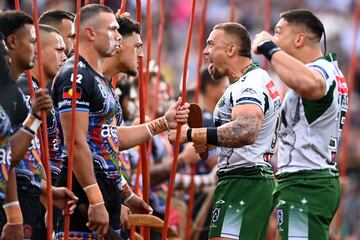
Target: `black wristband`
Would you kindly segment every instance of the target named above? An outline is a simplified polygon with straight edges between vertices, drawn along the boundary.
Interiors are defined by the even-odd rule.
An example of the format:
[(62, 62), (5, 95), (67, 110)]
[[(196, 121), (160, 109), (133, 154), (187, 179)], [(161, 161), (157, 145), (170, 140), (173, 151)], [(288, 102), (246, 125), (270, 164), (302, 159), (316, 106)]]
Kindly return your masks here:
[(187, 133), (187, 138), (188, 142), (192, 142), (192, 135), (191, 137), (192, 132), (192, 128), (188, 128)]
[(207, 128), (207, 144), (215, 145), (216, 146), (218, 145), (217, 128), (215, 127), (209, 127), (211, 128)]
[(33, 136), (35, 136), (36, 133), (28, 127), (25, 126), (25, 128), (23, 125), (22, 129), (28, 133)]
[(36, 119), (41, 120), (42, 120), (41, 117), (40, 117), (32, 111), (31, 112), (31, 113)]
[(257, 51), (262, 54), (270, 61), (271, 61), (272, 55), (277, 52), (281, 50), (273, 41), (269, 40), (265, 40), (261, 42), (260, 42), (258, 46), (257, 47)]

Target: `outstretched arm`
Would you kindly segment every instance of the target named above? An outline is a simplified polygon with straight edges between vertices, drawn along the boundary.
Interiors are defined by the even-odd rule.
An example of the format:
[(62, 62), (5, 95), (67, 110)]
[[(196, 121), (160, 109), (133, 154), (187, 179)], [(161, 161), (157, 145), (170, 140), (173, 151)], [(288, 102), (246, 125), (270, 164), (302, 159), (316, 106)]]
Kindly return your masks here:
[(128, 149), (139, 145), (148, 140), (153, 136), (160, 133), (177, 127), (177, 123), (183, 124), (187, 122), (189, 111), (189, 106), (191, 106), (187, 103), (180, 107), (181, 101), (180, 97), (177, 102), (171, 106), (164, 116), (144, 124), (125, 127), (123, 126), (117, 128), (117, 132), (119, 141), (120, 150)]
[[(195, 143), (216, 145), (216, 146), (237, 148), (252, 144), (255, 142), (262, 124), (263, 118), (263, 113), (259, 106), (252, 104), (246, 104), (242, 105), (238, 105), (233, 108), (232, 115), (232, 121), (216, 128), (189, 128), (186, 124), (182, 127), (180, 139), (182, 144), (190, 141)], [(169, 141), (174, 142), (175, 140), (176, 130), (171, 130), (169, 136)]]

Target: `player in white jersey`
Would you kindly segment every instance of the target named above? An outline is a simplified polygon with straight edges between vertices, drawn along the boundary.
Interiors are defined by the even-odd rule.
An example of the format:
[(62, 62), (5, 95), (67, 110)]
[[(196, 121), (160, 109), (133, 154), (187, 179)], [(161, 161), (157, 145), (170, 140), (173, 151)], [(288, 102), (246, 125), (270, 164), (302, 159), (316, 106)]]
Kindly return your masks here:
[(314, 14), (307, 10), (291, 10), (281, 14), (280, 19), (275, 28), (275, 35), (273, 36), (266, 32), (258, 34), (253, 43), (253, 52), (262, 54), (268, 58), (279, 77), (289, 88), (284, 100), (279, 138), (279, 167), (277, 175), (279, 181), (274, 197), (278, 215), (278, 227), (282, 239), (329, 239), (328, 229), (331, 221), (336, 212), (340, 199), (340, 188), (335, 159), (348, 106), (348, 90), (345, 79), (338, 67), (335, 54), (324, 55), (321, 50), (320, 40), (325, 31), (322, 23)]
[[(245, 27), (237, 23), (230, 22), (216, 25), (207, 40), (207, 45), (204, 51), (205, 56), (211, 63), (209, 67), (209, 73), (215, 80), (227, 76), (230, 83), (224, 94), (217, 103), (214, 114), (215, 128), (189, 128), (186, 124), (182, 128), (180, 138), (182, 142), (194, 142), (198, 152), (202, 149), (197, 145), (206, 144), (219, 146), (218, 171), (219, 182), (215, 192), (209, 236), (210, 239), (265, 239), (269, 217), (272, 211), (272, 194), (275, 186), (273, 173), (269, 161), (273, 153), (276, 142), (280, 108), (280, 96), (273, 82), (265, 71), (256, 66), (251, 60), (251, 43), (249, 35)], [(175, 132), (171, 131), (169, 137), (172, 142), (175, 138)]]

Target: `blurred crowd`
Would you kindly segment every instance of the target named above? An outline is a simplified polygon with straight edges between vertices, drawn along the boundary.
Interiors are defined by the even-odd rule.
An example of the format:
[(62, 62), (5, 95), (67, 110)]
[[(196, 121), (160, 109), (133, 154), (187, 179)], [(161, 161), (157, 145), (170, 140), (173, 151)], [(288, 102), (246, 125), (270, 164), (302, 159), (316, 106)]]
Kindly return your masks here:
[[(161, 77), (158, 96), (154, 96), (155, 90), (154, 84), (158, 69), (156, 64), (152, 62), (148, 96), (147, 115), (151, 118), (154, 111), (160, 117), (180, 92), (187, 33), (190, 16), (191, 0), (165, 0), (166, 8), (166, 16), (161, 67)], [(357, 49), (352, 49), (352, 45), (354, 30), (353, 14), (355, 9), (355, 0), (272, 0), (271, 5), (271, 26), (273, 27), (280, 13), (286, 10), (296, 8), (308, 8), (315, 12), (324, 24), (326, 32), (326, 48), (328, 52), (336, 52), (339, 60), (341, 70), (346, 74), (349, 70), (351, 54), (356, 53), (356, 59), (360, 59), (360, 39), (357, 43)], [(360, 239), (360, 107), (359, 103), (360, 77), (360, 62), (357, 61), (353, 93), (351, 101), (351, 119), (348, 149), (341, 149), (348, 152), (347, 176), (344, 180), (342, 226), (340, 231), (335, 227), (332, 232), (334, 236), (342, 236), (346, 239)], [(206, 199), (210, 187), (215, 181), (212, 171), (217, 162), (199, 160), (186, 151), (186, 145), (181, 156), (186, 160), (181, 163), (177, 177), (177, 201), (174, 205), (171, 224), (184, 232), (184, 220), (183, 211), (186, 207), (187, 196), (186, 192), (179, 189), (187, 189), (189, 184), (188, 174), (189, 170), (188, 164), (192, 162), (198, 162), (197, 172), (198, 176), (197, 195), (195, 206), (200, 206)], [(172, 158), (172, 149), (165, 136), (159, 135), (153, 139), (151, 150), (153, 172), (151, 176), (151, 203), (155, 213), (162, 218), (164, 212), (167, 184), (162, 180), (169, 176), (163, 173), (170, 169)], [(252, 38), (265, 28), (265, 0), (242, 1), (238, 0), (235, 4), (235, 11), (236, 21), (241, 23), (247, 27)], [(127, 76), (120, 76), (117, 86), (117, 92), (123, 108), (125, 124), (133, 124), (137, 119), (138, 111), (136, 79), (130, 82), (122, 80)], [(201, 10), (204, 0), (197, 0), (196, 21), (194, 29), (189, 62), (188, 81), (188, 95), (190, 99), (196, 86), (197, 74), (197, 66)], [(216, 23), (230, 20), (230, 10), (229, 1), (223, 0), (209, 0), (206, 17), (206, 37)], [(212, 111), (211, 101), (221, 95), (225, 88), (225, 82), (215, 86), (203, 80), (201, 104), (206, 110), (209, 115)], [(123, 170), (128, 172), (128, 179), (135, 183), (135, 172), (139, 157), (137, 149), (132, 149), (123, 153)], [(156, 59), (160, 4), (158, 0), (151, 0), (152, 22), (152, 59)], [(48, 9), (57, 8), (73, 12), (75, 8), (75, 0), (38, 0), (40, 14)], [(146, 50), (146, 1), (142, 0), (142, 7), (143, 19), (142, 26), (144, 50)], [(126, 10), (135, 18), (136, 0), (131, 0), (127, 2)], [(21, 0), (21, 9), (31, 14), (32, 0)], [(115, 11), (121, 6), (121, 0), (105, 0), (105, 4), (109, 6)], [(14, 9), (13, 0), (0, 0), (0, 8), (7, 9)], [(157, 98), (158, 104), (158, 109), (153, 109), (153, 100)], [(264, 58), (256, 56), (255, 60), (263, 65)], [(90, 0), (91, 4), (99, 1)], [(194, 219), (201, 222), (203, 219)]]

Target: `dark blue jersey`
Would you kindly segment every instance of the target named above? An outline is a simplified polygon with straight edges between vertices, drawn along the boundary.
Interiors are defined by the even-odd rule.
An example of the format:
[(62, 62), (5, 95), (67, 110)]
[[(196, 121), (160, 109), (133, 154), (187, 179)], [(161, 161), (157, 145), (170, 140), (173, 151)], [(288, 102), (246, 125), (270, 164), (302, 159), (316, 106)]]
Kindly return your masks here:
[(12, 134), (12, 130), (10, 120), (5, 111), (0, 104), (0, 199), (1, 201), (5, 200), (7, 183), (10, 169), (11, 159), (11, 147), (10, 138)]
[[(59, 135), (59, 131), (57, 127), (57, 121), (55, 109), (53, 108), (47, 116), (47, 126), (48, 134), (49, 150), (49, 154), (51, 166), (51, 172), (59, 175), (61, 164), (61, 148), (62, 144)], [(27, 78), (25, 74), (21, 74), (18, 80), (18, 84), (23, 93), (24, 93), (27, 100), (31, 105), (30, 98), (30, 92), (28, 86), (28, 82)], [(35, 91), (39, 89), (40, 87), (38, 80), (32, 77), (32, 86)]]
[[(83, 57), (79, 58), (77, 79), (76, 77), (77, 87), (76, 92), (72, 88), (72, 80), (74, 59), (72, 56), (64, 65), (57, 76), (55, 77), (52, 90), (54, 106), (58, 110), (60, 115), (65, 112), (71, 111), (71, 99), (73, 94), (76, 94), (76, 111), (84, 111), (89, 112), (89, 123), (87, 135), (87, 142), (91, 150), (94, 166), (95, 175), (102, 176), (120, 181), (119, 168), (119, 144), (117, 132), (117, 126), (122, 122), (122, 113), (120, 105), (114, 93), (109, 80), (92, 69)], [(68, 161), (65, 159), (64, 164)]]
[[(17, 180), (18, 189), (26, 191), (30, 188), (33, 194), (33, 191), (40, 194), (41, 180), (44, 174), (43, 169), (41, 164), (40, 153), (40, 145), (39, 141), (36, 136), (32, 141), (30, 146), (27, 152), (22, 160), (16, 165), (15, 169)], [(19, 88), (18, 84), (14, 81), (10, 81), (1, 85), (0, 96), (0, 103), (3, 107), (7, 113), (9, 117), (11, 122), (12, 128), (15, 132), (21, 128), (23, 122), (26, 118), (29, 112), (30, 107), (30, 103), (24, 94)]]

